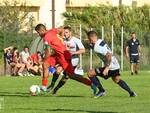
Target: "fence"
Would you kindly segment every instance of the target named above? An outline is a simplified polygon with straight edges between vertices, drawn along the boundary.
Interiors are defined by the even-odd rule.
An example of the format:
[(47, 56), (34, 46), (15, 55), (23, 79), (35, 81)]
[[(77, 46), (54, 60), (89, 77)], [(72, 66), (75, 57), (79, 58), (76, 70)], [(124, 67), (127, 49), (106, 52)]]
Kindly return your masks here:
[[(126, 33), (124, 27), (122, 27), (118, 30), (117, 28), (116, 30), (113, 24), (111, 28), (106, 28), (103, 26), (100, 27), (99, 30), (98, 30), (94, 28), (89, 28), (89, 30), (94, 30), (98, 31), (99, 37), (100, 37), (104, 40), (106, 40), (106, 41), (111, 48), (113, 53), (117, 58), (120, 64), (122, 72), (124, 70), (129, 70), (129, 62), (125, 56), (125, 48), (127, 40), (130, 39), (130, 33)], [(147, 41), (149, 41), (149, 42), (146, 47), (145, 41), (146, 42), (147, 42), (145, 37), (144, 34), (145, 33), (136, 33), (138, 38), (140, 41), (142, 48), (142, 54), (140, 60), (140, 66), (142, 70), (149, 70), (150, 68), (150, 52), (148, 48), (150, 47), (149, 44), (150, 46), (150, 40)], [(82, 67), (86, 70), (90, 68), (93, 68), (93, 66), (103, 66), (103, 64), (92, 50), (86, 50), (86, 53), (81, 56), (80, 57), (81, 60), (80, 65)], [(87, 37), (85, 32), (82, 28), (82, 25), (78, 25), (80, 26), (72, 26), (72, 34), (81, 39), (84, 45), (87, 45), (86, 42)], [(118, 34), (120, 35), (116, 35), (116, 31)], [(149, 38), (147, 39), (150, 39), (150, 36)]]

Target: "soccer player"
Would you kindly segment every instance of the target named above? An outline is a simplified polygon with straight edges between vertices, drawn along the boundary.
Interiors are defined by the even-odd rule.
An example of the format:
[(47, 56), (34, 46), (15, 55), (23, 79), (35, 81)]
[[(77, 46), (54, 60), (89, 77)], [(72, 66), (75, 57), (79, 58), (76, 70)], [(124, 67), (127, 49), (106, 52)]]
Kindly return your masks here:
[(131, 39), (127, 41), (126, 52), (127, 59), (128, 57), (130, 59), (130, 63), (131, 75), (135, 74), (133, 73), (138, 74), (139, 62), (139, 60), (141, 49), (140, 43), (136, 36), (136, 33), (134, 32), (132, 32), (131, 37)]
[[(48, 74), (49, 76), (48, 68), (51, 66), (55, 66), (56, 64), (56, 63), (61, 65), (63, 68), (63, 69), (67, 74), (70, 78), (80, 82), (88, 86), (92, 86), (90, 87), (94, 90), (92, 91), (95, 92), (95, 86), (96, 85), (92, 84), (91, 80), (88, 79), (78, 75), (74, 74), (74, 69), (71, 63), (71, 55), (69, 51), (67, 50), (66, 46), (61, 39), (64, 37), (64, 30), (62, 28), (56, 29), (46, 30), (46, 27), (42, 24), (38, 24), (35, 28), (35, 29), (40, 36), (44, 41), (46, 47), (45, 51), (45, 55), (43, 61), (43, 73), (42, 86), (42, 90), (46, 91), (47, 88), (46, 88), (48, 81)], [(54, 54), (52, 56), (50, 50), (52, 49), (54, 50)]]
[[(65, 38), (64, 42), (66, 45), (72, 56), (71, 61), (71, 62), (74, 68), (76, 68), (79, 62), (79, 55), (85, 52), (85, 50), (84, 46), (81, 41), (81, 40), (73, 36), (72, 37), (71, 31), (71, 27), (67, 26), (64, 27), (64, 32)], [(65, 84), (68, 78), (65, 72), (64, 75), (58, 84), (54, 89), (52, 93), (55, 94), (56, 94), (56, 93), (58, 90), (60, 88)], [(54, 86), (56, 81), (58, 78), (58, 76), (53, 76), (51, 84), (48, 88), (51, 89), (53, 89)], [(57, 69), (59, 72), (56, 73), (60, 73), (60, 69), (62, 67), (58, 67), (58, 69)]]
[(112, 53), (112, 52), (106, 43), (102, 39), (98, 39), (97, 33), (94, 31), (90, 31), (87, 33), (88, 37), (88, 38), (92, 47), (99, 57), (104, 63), (104, 67), (100, 67), (98, 68), (92, 69), (88, 71), (88, 75), (92, 82), (96, 85), (99, 90), (99, 91), (95, 96), (95, 97), (99, 97), (104, 95), (105, 94), (105, 90), (101, 84), (98, 78), (96, 77), (98, 76), (103, 77), (101, 78), (107, 79), (111, 77), (114, 82), (129, 93), (130, 97), (135, 97), (136, 95), (136, 93), (132, 91), (128, 85), (127, 86), (126, 82), (121, 79), (120, 78), (120, 74), (119, 69), (120, 67), (118, 62), (116, 58)]

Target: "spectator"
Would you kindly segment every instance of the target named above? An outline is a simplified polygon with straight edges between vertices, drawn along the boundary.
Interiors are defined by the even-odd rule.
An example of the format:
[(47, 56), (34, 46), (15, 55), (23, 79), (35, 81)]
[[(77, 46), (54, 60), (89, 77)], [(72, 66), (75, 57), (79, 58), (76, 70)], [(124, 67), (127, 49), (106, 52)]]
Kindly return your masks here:
[(131, 39), (127, 41), (126, 52), (127, 59), (128, 57), (130, 59), (130, 63), (131, 75), (135, 74), (133, 73), (138, 74), (139, 63), (139, 59), (141, 50), (140, 43), (136, 36), (136, 33), (134, 32), (132, 32), (131, 37)]
[(41, 75), (42, 67), (42, 57), (41, 52), (38, 51), (37, 53), (33, 54), (32, 53), (28, 59), (28, 63), (29, 61), (30, 63), (31, 64), (29, 68), (29, 72), (31, 72), (31, 73), (36, 75), (40, 73)]
[(27, 60), (30, 55), (29, 52), (29, 48), (26, 46), (25, 46), (23, 51), (20, 53), (21, 61), (22, 63), (27, 64), (28, 64), (28, 60)]
[(16, 75), (23, 76), (22, 72), (23, 72), (25, 68), (25, 64), (21, 62), (20, 55), (19, 57), (19, 52), (17, 48), (14, 48), (13, 51), (13, 57), (12, 55), (13, 60), (12, 60), (14, 65), (15, 65), (13, 72), (13, 75)]

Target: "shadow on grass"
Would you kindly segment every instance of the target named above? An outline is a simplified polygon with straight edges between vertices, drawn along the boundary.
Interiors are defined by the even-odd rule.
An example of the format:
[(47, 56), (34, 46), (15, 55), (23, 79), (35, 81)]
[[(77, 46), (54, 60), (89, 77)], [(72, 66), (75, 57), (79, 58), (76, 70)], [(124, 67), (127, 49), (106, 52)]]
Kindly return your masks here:
[[(28, 93), (27, 92), (0, 92), (0, 96), (12, 96), (13, 97), (14, 96), (14, 97), (31, 97), (31, 95)], [(58, 97), (59, 98), (60, 97), (60, 98), (84, 98), (85, 96), (80, 96), (80, 95), (56, 95), (56, 96), (52, 95), (48, 93), (47, 94), (41, 94), (42, 95), (34, 96), (34, 97)], [(33, 96), (32, 97), (33, 97)]]
[[(41, 111), (42, 112), (43, 110), (43, 113), (46, 112), (53, 112), (51, 113), (58, 112), (68, 112), (72, 113), (73, 112), (78, 112), (76, 113), (80, 112), (93, 113), (119, 113), (117, 112), (102, 111), (98, 111), (86, 110), (82, 110), (78, 109), (80, 110), (72, 109), (38, 109), (37, 107), (36, 111)], [(35, 109), (31, 108), (17, 108), (15, 109), (26, 111), (26, 110), (29, 111), (27, 110), (31, 111), (29, 110), (33, 111), (31, 110), (35, 111)]]
[(14, 97), (12, 96), (17, 97), (29, 97), (30, 96), (29, 93), (21, 92), (13, 92), (15, 93), (11, 92), (0, 92), (0, 96), (10, 96)]

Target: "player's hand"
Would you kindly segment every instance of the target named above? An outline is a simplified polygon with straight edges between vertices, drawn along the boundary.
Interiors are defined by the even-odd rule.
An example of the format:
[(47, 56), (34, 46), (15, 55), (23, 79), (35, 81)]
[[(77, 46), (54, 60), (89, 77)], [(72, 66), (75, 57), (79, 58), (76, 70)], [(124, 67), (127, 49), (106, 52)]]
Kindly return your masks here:
[(104, 72), (103, 70), (103, 75), (106, 76), (108, 75), (109, 67), (105, 67)]

